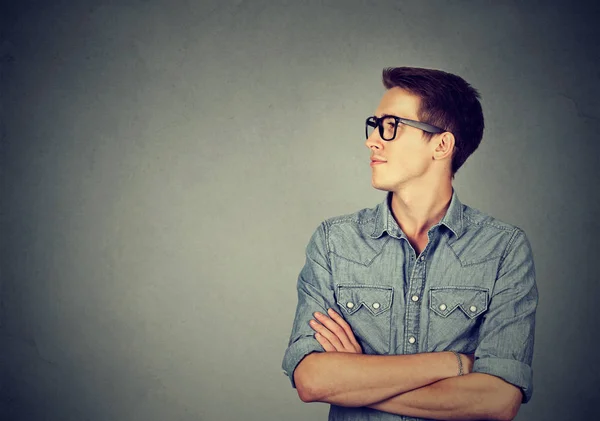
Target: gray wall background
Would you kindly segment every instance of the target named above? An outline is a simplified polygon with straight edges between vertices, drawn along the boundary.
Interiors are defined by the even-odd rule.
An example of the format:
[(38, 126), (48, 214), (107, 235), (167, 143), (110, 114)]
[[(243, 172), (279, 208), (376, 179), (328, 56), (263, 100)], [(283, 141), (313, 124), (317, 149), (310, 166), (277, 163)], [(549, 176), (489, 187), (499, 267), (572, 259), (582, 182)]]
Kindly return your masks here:
[(3, 1), (1, 16), (1, 135), (0, 418), (4, 420), (289, 420), (326, 419), (327, 405), (301, 403), (280, 368), (296, 304), (295, 284), (309, 237), (322, 219), (377, 204), (383, 193), (371, 189), (367, 150), (363, 144), (363, 119), (374, 110), (383, 91), (379, 78), (382, 67), (404, 65), (440, 68), (461, 75), (481, 91), (487, 126), (483, 142), (454, 182), (462, 201), (525, 229), (534, 248), (540, 293), (534, 365), (535, 391), (532, 402), (522, 407), (518, 420), (600, 420), (597, 358), (599, 279), (598, 175), (599, 87), (598, 7), (582, 2), (502, 1), (178, 1), (65, 1)]

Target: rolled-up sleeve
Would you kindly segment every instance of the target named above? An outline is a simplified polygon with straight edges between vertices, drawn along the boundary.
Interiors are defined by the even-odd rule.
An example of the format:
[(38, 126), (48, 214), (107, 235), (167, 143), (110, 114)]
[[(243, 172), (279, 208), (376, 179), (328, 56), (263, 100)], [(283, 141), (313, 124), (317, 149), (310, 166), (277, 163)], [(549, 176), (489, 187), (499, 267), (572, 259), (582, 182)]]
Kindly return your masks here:
[(484, 317), (480, 331), (479, 344), (476, 350), (473, 371), (497, 376), (520, 388), (523, 394), (523, 403), (528, 402), (532, 396), (533, 388), (532, 360), (533, 356), (535, 323), (535, 316), (538, 300), (538, 294), (535, 278), (535, 271), (532, 252), (528, 239), (523, 231), (516, 229), (513, 233), (501, 260), (497, 277), (488, 310)]
[(333, 292), (331, 269), (328, 256), (327, 237), (327, 226), (324, 221), (317, 229), (313, 235), (306, 249), (306, 261), (298, 277), (297, 284), (298, 301), (292, 330), (288, 346), (285, 352), (282, 365), (285, 374), (289, 377), (293, 387), (295, 387), (294, 378), (294, 370), (304, 357), (313, 352), (323, 352), (324, 350), (314, 337), (314, 332), (309, 324), (315, 311), (326, 312), (328, 308), (333, 308), (338, 311)]

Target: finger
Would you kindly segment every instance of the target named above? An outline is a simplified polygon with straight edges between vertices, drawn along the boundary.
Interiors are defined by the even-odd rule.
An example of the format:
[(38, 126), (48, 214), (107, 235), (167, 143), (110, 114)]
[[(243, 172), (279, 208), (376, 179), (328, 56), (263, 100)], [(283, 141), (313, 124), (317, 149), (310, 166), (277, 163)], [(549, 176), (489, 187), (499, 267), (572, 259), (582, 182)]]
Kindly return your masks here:
[(341, 342), (337, 336), (333, 333), (326, 327), (315, 320), (311, 320), (310, 323), (311, 328), (324, 337), (334, 346), (337, 351), (345, 351), (344, 345)]
[(354, 334), (349, 324), (336, 312), (331, 308), (329, 308), (328, 311), (329, 316), (344, 330), (349, 340), (352, 344), (356, 350), (360, 350), (361, 353), (362, 350), (356, 339)]
[(345, 350), (354, 350), (354, 347), (348, 336), (345, 331), (339, 324), (329, 317), (321, 313), (317, 312), (314, 314), (318, 321), (323, 325), (331, 332), (336, 336), (343, 346)]
[(345, 330), (334, 320), (330, 317), (322, 313), (316, 312), (315, 314), (315, 318), (328, 329), (338, 337), (345, 347), (349, 347), (353, 345), (352, 344)]
[(326, 352), (335, 352), (337, 351), (335, 347), (322, 335), (320, 333), (316, 332), (315, 334), (315, 338), (323, 348)]
[(330, 309), (332, 308), (328, 309), (328, 314), (345, 332), (348, 337), (353, 336), (355, 336), (354, 335), (348, 323), (336, 312), (332, 309)]

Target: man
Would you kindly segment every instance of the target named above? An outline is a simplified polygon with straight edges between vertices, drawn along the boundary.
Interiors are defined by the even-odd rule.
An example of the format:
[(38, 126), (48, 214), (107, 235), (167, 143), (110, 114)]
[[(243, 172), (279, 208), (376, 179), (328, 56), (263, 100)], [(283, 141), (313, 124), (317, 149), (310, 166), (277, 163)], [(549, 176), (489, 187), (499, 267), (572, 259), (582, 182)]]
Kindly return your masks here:
[(531, 248), (523, 231), (461, 204), (451, 184), (455, 174), (482, 139), (484, 124), (478, 92), (458, 76), (435, 70), (412, 68), (393, 68), (382, 71), (386, 90), (374, 116), (367, 119), (367, 146), (371, 152), (372, 186), (389, 193), (379, 206), (325, 221), (317, 228), (306, 249), (306, 261), (298, 280), (298, 304), (289, 344), (282, 365), (303, 402), (330, 402), (330, 420), (481, 420), (513, 420), (522, 402), (528, 402), (532, 393), (532, 361), (535, 315), (538, 299)]

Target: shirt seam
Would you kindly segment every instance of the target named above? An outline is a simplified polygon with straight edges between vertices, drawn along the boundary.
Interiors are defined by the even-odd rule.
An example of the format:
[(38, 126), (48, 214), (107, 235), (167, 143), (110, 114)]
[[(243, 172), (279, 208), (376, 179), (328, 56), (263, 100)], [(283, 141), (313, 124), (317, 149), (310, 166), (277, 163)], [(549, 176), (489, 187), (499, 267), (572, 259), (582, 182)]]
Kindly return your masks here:
[(463, 218), (468, 221), (471, 225), (480, 226), (485, 226), (495, 228), (504, 231), (509, 232), (519, 228), (514, 227), (509, 224), (503, 223), (506, 225), (501, 225), (488, 221), (483, 221), (479, 222), (474, 220), (467, 216)]
[(517, 236), (521, 231), (519, 228), (514, 228), (512, 235), (505, 248), (500, 258), (498, 269), (496, 276), (496, 280), (498, 277), (498, 271), (499, 273), (501, 267), (505, 260), (508, 255), (510, 247), (514, 244), (515, 241)]
[(337, 217), (326, 220), (329, 225), (334, 225), (346, 223), (350, 222), (355, 224), (364, 225), (372, 222), (377, 219), (375, 216), (371, 216), (366, 219), (359, 218), (355, 216), (340, 216), (342, 217)]

